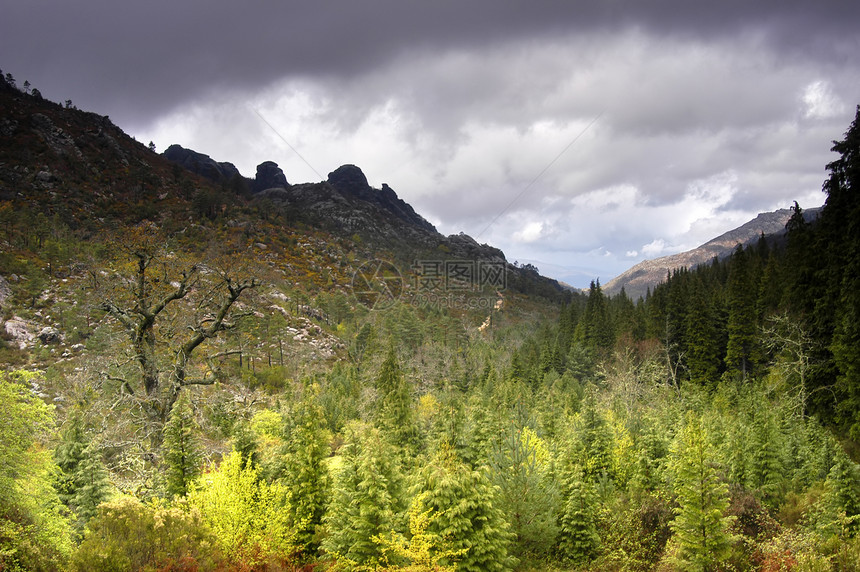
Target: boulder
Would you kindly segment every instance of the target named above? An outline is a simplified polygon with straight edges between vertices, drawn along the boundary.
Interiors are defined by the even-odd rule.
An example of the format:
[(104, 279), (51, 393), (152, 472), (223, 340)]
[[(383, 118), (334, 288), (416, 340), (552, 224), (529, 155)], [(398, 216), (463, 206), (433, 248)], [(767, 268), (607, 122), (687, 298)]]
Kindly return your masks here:
[(370, 202), (384, 209), (403, 221), (432, 233), (436, 232), (435, 227), (415, 212), (410, 205), (398, 197), (394, 190), (386, 184), (382, 183), (382, 188), (378, 190), (371, 187), (361, 169), (354, 165), (348, 164), (340, 167), (329, 174), (327, 182), (345, 196), (349, 196)]
[(60, 331), (55, 328), (49, 326), (44, 328), (38, 333), (38, 337), (41, 342), (46, 345), (57, 344), (61, 342), (61, 335)]
[(16, 344), (22, 350), (26, 348), (28, 344), (32, 341), (34, 337), (30, 330), (26, 321), (19, 317), (15, 316), (5, 322), (4, 327), (5, 333), (9, 340)]

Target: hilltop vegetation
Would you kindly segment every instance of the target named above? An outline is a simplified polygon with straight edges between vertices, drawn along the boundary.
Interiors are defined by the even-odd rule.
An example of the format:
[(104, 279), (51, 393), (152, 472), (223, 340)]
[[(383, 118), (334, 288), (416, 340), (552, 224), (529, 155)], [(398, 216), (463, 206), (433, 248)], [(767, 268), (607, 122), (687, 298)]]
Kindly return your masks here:
[[(369, 202), (326, 182), (255, 196), (236, 178), (216, 184), (172, 165), (98, 116), (47, 102), (4, 84), (0, 90), (9, 111), (0, 124), (15, 142), (0, 149), (2, 317), (7, 334), (0, 344), (0, 449), (0, 568), (14, 570), (462, 570), (855, 570), (860, 559), (860, 499), (857, 306), (860, 244), (857, 197), (860, 109), (828, 168), (827, 202), (816, 224), (807, 224), (796, 204), (785, 244), (760, 243), (693, 271), (679, 271), (641, 300), (605, 295), (596, 282), (587, 294), (561, 293), (531, 269), (509, 266), (496, 250), (462, 237), (440, 237), (414, 223), (402, 241), (361, 233), (310, 208), (320, 196), (356, 209), (377, 228), (394, 232), (414, 216), (386, 196)], [(385, 205), (404, 209), (398, 223)]]

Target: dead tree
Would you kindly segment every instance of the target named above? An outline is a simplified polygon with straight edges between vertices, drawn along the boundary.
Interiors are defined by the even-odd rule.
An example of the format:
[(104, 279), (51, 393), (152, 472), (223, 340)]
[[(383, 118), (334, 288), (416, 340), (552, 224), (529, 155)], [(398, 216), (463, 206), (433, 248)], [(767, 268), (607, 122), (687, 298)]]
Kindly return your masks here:
[[(203, 357), (210, 366), (209, 373), (201, 377), (189, 377), (189, 368), (193, 354), (205, 341), (217, 337), (219, 333), (233, 327), (234, 320), (241, 316), (232, 310), (243, 292), (260, 284), (256, 278), (237, 278), (224, 271), (217, 271), (200, 264), (195, 264), (171, 277), (166, 266), (156, 264), (160, 258), (155, 248), (125, 248), (133, 264), (129, 275), (118, 274), (116, 282), (120, 284), (117, 297), (122, 300), (105, 299), (98, 306), (117, 320), (127, 335), (140, 376), (139, 384), (122, 379), (124, 390), (140, 399), (148, 421), (162, 427), (182, 388), (191, 385), (208, 385), (217, 381), (214, 359), (234, 352), (222, 351)], [(180, 302), (196, 291), (195, 303), (184, 306)], [(150, 434), (156, 439), (159, 430)]]

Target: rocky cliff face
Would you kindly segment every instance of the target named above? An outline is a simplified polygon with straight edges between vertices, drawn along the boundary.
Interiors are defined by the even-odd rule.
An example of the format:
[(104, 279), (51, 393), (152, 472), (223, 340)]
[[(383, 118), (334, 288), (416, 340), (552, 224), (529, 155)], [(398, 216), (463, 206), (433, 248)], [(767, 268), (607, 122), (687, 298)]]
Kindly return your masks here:
[[(779, 240), (785, 231), (785, 226), (791, 215), (791, 209), (781, 209), (770, 213), (761, 213), (754, 219), (735, 229), (725, 233), (692, 250), (639, 263), (604, 285), (603, 290), (610, 295), (619, 293), (623, 286), (628, 296), (635, 300), (657, 285), (665, 281), (668, 273), (679, 268), (691, 268), (711, 261), (716, 257), (722, 258), (729, 255), (740, 245), (746, 245), (757, 240), (763, 235), (772, 240)], [(814, 208), (805, 210), (804, 214), (807, 219), (814, 219), (820, 209)]]
[(393, 189), (383, 182), (382, 189), (377, 190), (371, 187), (362, 171), (354, 165), (344, 165), (329, 174), (327, 182), (346, 196), (350, 196), (373, 203), (403, 221), (432, 233), (436, 232), (435, 227), (415, 212), (411, 205), (399, 198)]

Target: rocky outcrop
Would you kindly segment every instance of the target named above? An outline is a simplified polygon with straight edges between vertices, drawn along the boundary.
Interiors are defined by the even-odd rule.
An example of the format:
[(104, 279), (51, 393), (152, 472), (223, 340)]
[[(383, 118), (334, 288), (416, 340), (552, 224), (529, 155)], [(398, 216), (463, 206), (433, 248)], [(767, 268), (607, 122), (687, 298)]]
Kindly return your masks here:
[(382, 188), (378, 190), (371, 187), (361, 169), (354, 165), (348, 164), (340, 167), (328, 175), (328, 183), (347, 197), (357, 198), (375, 204), (404, 222), (433, 233), (437, 232), (435, 227), (425, 219), (416, 213), (410, 205), (398, 197), (394, 190), (390, 188), (387, 184), (383, 183)]
[(328, 174), (327, 182), (343, 194), (365, 200), (373, 200), (373, 190), (370, 186), (364, 173), (355, 165), (347, 164), (339, 167)]
[(42, 113), (33, 113), (30, 118), (32, 130), (39, 136), (56, 155), (61, 156), (73, 156), (78, 159), (83, 157), (81, 150), (77, 147), (73, 138), (61, 128), (55, 125), (51, 119)]
[(6, 279), (2, 276), (0, 276), (0, 309), (3, 309), (5, 304), (6, 300), (11, 297), (12, 293), (11, 287)]
[(183, 167), (188, 170), (218, 183), (227, 182), (237, 176), (241, 176), (237, 168), (232, 163), (226, 162), (217, 162), (207, 155), (188, 149), (174, 143), (161, 154), (167, 159)]
[(256, 175), (251, 187), (253, 193), (258, 193), (268, 189), (272, 189), (276, 188), (285, 189), (289, 188), (290, 186), (283, 172), (278, 166), (278, 164), (272, 161), (265, 161), (257, 166)]
[(13, 316), (3, 324), (4, 332), (6, 338), (20, 349), (25, 349), (34, 339), (30, 324), (23, 319), (17, 316)]

